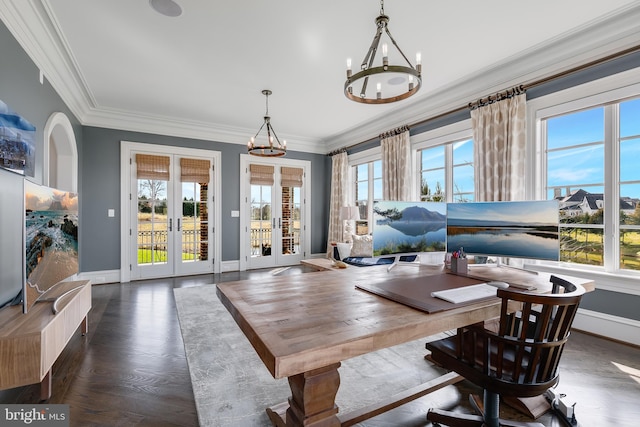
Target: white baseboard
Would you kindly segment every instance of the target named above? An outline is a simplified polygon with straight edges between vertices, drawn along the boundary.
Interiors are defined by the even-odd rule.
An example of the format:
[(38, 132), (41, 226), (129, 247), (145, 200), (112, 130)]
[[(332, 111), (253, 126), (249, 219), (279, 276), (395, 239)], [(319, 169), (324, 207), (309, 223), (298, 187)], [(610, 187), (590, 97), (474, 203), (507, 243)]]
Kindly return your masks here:
[(115, 283), (120, 283), (120, 270), (118, 269), (116, 270), (106, 270), (100, 271), (82, 272), (78, 274), (78, 280), (90, 280), (92, 285), (94, 284)]
[(230, 261), (222, 261), (221, 264), (221, 271), (222, 273), (226, 272), (239, 271), (240, 267), (240, 263), (239, 260), (234, 260)]
[(583, 331), (608, 338), (640, 346), (640, 321), (620, 317), (584, 309), (579, 309), (572, 326), (574, 329)]

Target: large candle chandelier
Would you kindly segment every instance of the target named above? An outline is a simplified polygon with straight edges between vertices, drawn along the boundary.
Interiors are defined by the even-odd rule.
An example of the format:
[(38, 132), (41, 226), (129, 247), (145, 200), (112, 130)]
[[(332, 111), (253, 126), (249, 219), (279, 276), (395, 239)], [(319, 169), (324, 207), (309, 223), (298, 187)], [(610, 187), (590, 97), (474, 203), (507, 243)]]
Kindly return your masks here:
[[(249, 154), (252, 155), (264, 157), (278, 157), (286, 155), (286, 139), (281, 143), (271, 125), (268, 107), (268, 97), (272, 94), (272, 90), (263, 90), (262, 94), (266, 96), (266, 112), (264, 118), (264, 122), (254, 137), (251, 137), (247, 144), (247, 149)], [(266, 127), (267, 137), (267, 144), (257, 145), (255, 141), (262, 129)], [(275, 137), (275, 144), (274, 145), (274, 139)]]
[[(408, 98), (417, 92), (421, 86), (421, 55), (417, 52), (416, 59), (416, 66), (414, 67), (393, 38), (388, 28), (389, 17), (384, 12), (384, 0), (381, 0), (380, 14), (375, 20), (377, 29), (370, 47), (361, 64), (361, 70), (353, 75), (351, 67), (351, 59), (347, 59), (347, 79), (344, 85), (344, 92), (347, 98), (357, 102), (371, 104), (381, 104), (395, 102)], [(382, 65), (374, 67), (374, 62), (380, 43), (384, 31), (401, 56), (406, 61), (407, 65), (389, 65), (388, 48), (388, 43), (382, 43)], [(354, 94), (354, 83), (361, 83), (359, 92)], [(375, 92), (369, 88), (375, 84)]]

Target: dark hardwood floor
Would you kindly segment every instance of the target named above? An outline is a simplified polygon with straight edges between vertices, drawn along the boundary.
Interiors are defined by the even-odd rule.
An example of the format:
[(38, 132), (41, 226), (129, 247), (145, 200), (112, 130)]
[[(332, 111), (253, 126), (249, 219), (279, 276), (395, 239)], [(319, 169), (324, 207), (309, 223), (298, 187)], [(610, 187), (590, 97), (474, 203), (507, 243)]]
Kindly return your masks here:
[[(196, 286), (242, 279), (255, 279), (272, 274), (272, 270), (261, 270), (143, 281), (126, 284), (93, 285), (93, 306), (89, 316), (89, 333), (84, 337), (77, 331), (53, 368), (53, 394), (48, 403), (70, 404), (71, 426), (198, 426), (198, 420), (174, 300), (172, 288)], [(579, 426), (605, 426), (628, 427), (637, 426), (640, 416), (640, 349), (574, 331), (567, 345), (561, 364), (561, 378), (558, 390), (577, 402), (576, 411)], [(431, 406), (470, 412), (467, 394), (480, 391), (469, 383), (463, 382), (456, 386), (451, 386), (363, 423), (367, 426), (430, 426), (424, 415)], [(0, 403), (39, 403), (39, 385), (0, 391)], [(537, 420), (549, 427), (564, 426), (551, 411)], [(279, 274), (297, 274), (307, 271), (305, 266), (283, 269)], [(512, 409), (501, 405), (503, 416), (510, 418), (518, 415)]]

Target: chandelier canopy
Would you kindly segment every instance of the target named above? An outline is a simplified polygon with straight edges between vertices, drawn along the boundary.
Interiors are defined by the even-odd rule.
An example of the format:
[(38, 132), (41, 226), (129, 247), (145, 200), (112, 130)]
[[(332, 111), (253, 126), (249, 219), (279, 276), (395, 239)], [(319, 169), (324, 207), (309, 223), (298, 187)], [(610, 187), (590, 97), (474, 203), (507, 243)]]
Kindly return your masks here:
[[(251, 137), (247, 144), (248, 154), (263, 157), (278, 157), (286, 155), (286, 140), (283, 140), (282, 145), (271, 125), (268, 107), (268, 97), (272, 94), (271, 90), (266, 89), (262, 90), (262, 94), (266, 96), (266, 112), (264, 118), (264, 122), (254, 137)], [(267, 144), (260, 145), (256, 145), (255, 141), (262, 129), (266, 127), (267, 137)], [(274, 137), (276, 143), (274, 146)]]
[[(389, 18), (384, 12), (384, 0), (381, 0), (380, 14), (375, 20), (377, 29), (370, 47), (361, 64), (361, 71), (352, 75), (351, 64), (351, 58), (347, 59), (347, 79), (344, 85), (344, 92), (347, 98), (357, 102), (369, 104), (381, 104), (395, 102), (408, 98), (417, 92), (421, 86), (421, 54), (417, 52), (415, 68), (410, 62), (391, 35), (388, 26)], [(382, 65), (374, 67), (374, 60), (384, 32), (408, 65), (389, 65), (388, 48), (387, 42), (382, 44)], [(355, 83), (360, 84), (359, 94), (353, 94)], [(368, 89), (375, 84), (375, 91)]]

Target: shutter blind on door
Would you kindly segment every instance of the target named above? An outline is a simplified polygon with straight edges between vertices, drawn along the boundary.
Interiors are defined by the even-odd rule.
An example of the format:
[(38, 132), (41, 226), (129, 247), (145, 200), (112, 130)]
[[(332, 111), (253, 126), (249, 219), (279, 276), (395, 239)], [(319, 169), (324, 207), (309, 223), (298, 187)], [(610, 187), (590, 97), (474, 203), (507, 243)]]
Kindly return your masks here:
[(253, 185), (266, 185), (270, 186), (274, 184), (274, 166), (253, 164), (249, 164), (250, 172), (250, 183)]
[(170, 162), (170, 157), (145, 154), (136, 154), (137, 174), (137, 179), (163, 180), (167, 182), (170, 178), (169, 168)]
[(180, 158), (181, 176), (180, 178), (181, 182), (194, 182), (202, 184), (208, 183), (210, 179), (210, 161), (205, 159)]
[(281, 187), (302, 187), (303, 169), (301, 168), (281, 167)]

